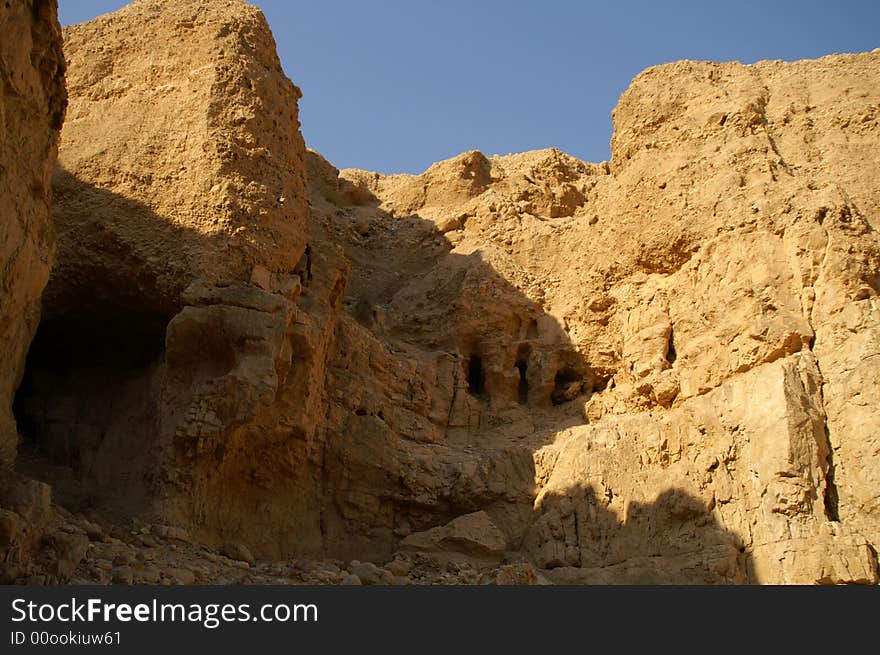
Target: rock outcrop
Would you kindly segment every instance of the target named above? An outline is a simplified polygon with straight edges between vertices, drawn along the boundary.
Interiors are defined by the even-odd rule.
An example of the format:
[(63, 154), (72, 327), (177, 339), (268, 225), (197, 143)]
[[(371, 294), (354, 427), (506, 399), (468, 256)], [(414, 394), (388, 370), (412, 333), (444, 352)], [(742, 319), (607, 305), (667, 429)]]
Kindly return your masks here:
[(61, 247), (44, 303), (54, 315), (83, 310), (85, 304), (123, 306), (169, 315), (182, 307), (181, 293), (195, 278), (207, 284), (250, 280), (253, 273), (266, 286), (278, 285), (273, 276), (293, 271), (304, 250), (306, 239), (304, 148), (297, 116), (298, 89), (283, 75), (269, 27), (259, 10), (239, 2), (159, 2), (137, 1), (120, 11), (63, 31), (71, 102), (65, 124), (56, 180), (55, 213)]
[[(227, 478), (224, 461), (251, 462), (250, 453), (240, 453), (235, 443), (271, 408), (291, 366), (291, 344), (302, 325), (293, 302), (302, 288), (298, 268), (304, 266), (307, 230), (305, 152), (297, 116), (298, 89), (284, 76), (263, 13), (243, 2), (139, 2), (85, 24), (64, 29), (64, 44), (71, 100), (55, 175), (53, 213), (59, 238), (58, 257), (43, 300), (44, 315), (19, 400), (20, 411), (54, 461), (73, 463), (89, 492), (103, 496), (110, 511), (158, 513), (189, 525), (224, 520), (221, 509), (238, 483), (249, 487), (248, 474), (237, 469)], [(305, 377), (297, 385), (315, 384)]]
[[(725, 64), (680, 61), (638, 75), (615, 109), (611, 161), (591, 165), (553, 149), (500, 157), (470, 151), (413, 176), (338, 169), (302, 145), (296, 110), (298, 90), (284, 77), (263, 15), (241, 1), (139, 0), (121, 11), (64, 31), (71, 101), (55, 177), (53, 215), (60, 246), (15, 411), (35, 456), (19, 456), (20, 467), (53, 484), (61, 505), (55, 537), (71, 553), (49, 578), (104, 582), (291, 581), (380, 584), (417, 582), (578, 583), (877, 583), (880, 288), (876, 149), (880, 52), (793, 63)], [(118, 529), (134, 515), (142, 528)]]
[(50, 216), (50, 182), (57, 152), (57, 135), (62, 123), (67, 102), (64, 79), (64, 61), (61, 51), (61, 35), (54, 2), (9, 2), (0, 12), (0, 26), (4, 35), (0, 48), (0, 126), (3, 134), (0, 143), (0, 180), (3, 202), (0, 208), (3, 230), (0, 245), (0, 282), (3, 294), (0, 309), (0, 340), (3, 344), (3, 359), (0, 371), (0, 467), (8, 470), (13, 462), (17, 439), (12, 410), (13, 396), (22, 376), (28, 347), (39, 322), (39, 299), (49, 275), (55, 248), (55, 239)]
[[(379, 339), (424, 351), (452, 352), (462, 382), (477, 352), (481, 370), (477, 392), (457, 395), (440, 441), (465, 443), (467, 456), (481, 452), (488, 472), (516, 448), (531, 452), (534, 476), (505, 474), (494, 480), (505, 492), (461, 510), (487, 509), (507, 529), (507, 539), (559, 582), (876, 582), (876, 483), (876, 351), (878, 260), (875, 138), (880, 52), (793, 63), (768, 62), (752, 65), (682, 62), (652, 69), (638, 76), (615, 109), (611, 162), (588, 165), (553, 149), (498, 158), (471, 151), (414, 176), (342, 171), (334, 187), (327, 167), (312, 163), (312, 189), (333, 205), (325, 210), (354, 262), (347, 298), (357, 321)], [(517, 490), (536, 499), (530, 515), (517, 512)], [(453, 407), (464, 398), (470, 409)]]
[(49, 487), (12, 473), (19, 433), (13, 414), (13, 399), (24, 372), (26, 354), (40, 319), (40, 296), (47, 281), (55, 250), (55, 237), (50, 215), (51, 178), (57, 152), (57, 138), (67, 104), (60, 30), (54, 1), (11, 0), (0, 7), (0, 141), (0, 310), (0, 582), (15, 578), (29, 557), (49, 509)]

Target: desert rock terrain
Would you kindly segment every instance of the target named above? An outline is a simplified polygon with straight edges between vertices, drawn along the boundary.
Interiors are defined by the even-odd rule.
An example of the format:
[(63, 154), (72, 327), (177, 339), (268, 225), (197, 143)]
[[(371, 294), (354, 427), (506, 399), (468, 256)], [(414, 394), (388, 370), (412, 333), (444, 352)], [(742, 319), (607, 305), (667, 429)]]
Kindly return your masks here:
[(64, 78), (65, 65), (55, 3), (11, 0), (0, 9), (0, 145), (0, 325), (0, 563), (0, 577), (16, 577), (19, 573), (18, 561), (28, 561), (39, 544), (42, 526), (51, 513), (50, 489), (47, 485), (13, 472), (18, 436), (13, 409), (13, 397), (23, 378), (28, 347), (40, 321), (40, 297), (48, 278), (56, 246), (50, 209), (51, 183), (57, 151), (58, 132), (63, 121), (67, 100)]
[(720, 63), (686, 61), (650, 68), (635, 78), (613, 111), (612, 159), (588, 164), (554, 148), (498, 157), (472, 150), (411, 176), (338, 169), (302, 142), (297, 107), (300, 92), (283, 72), (262, 12), (239, 0), (139, 0), (115, 13), (60, 31), (53, 2), (15, 2), (0, 11), (0, 25), (19, 36), (0, 45), (0, 160), (2, 277), (0, 397), (0, 549), (3, 581), (28, 583), (639, 584), (876, 584), (880, 512), (880, 157), (880, 51), (796, 62)]

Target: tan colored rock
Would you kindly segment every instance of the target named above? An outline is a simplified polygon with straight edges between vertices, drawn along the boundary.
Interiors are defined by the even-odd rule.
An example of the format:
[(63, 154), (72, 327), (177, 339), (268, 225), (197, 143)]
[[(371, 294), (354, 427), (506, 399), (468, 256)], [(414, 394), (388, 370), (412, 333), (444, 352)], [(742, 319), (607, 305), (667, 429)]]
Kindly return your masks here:
[(396, 558), (383, 567), (392, 574), (398, 577), (405, 576), (412, 571), (413, 565), (411, 561), (404, 559)]
[[(75, 471), (59, 495), (90, 492), (104, 507), (187, 532), (192, 541), (166, 545), (143, 533), (121, 533), (127, 543), (93, 544), (97, 558), (76, 573), (105, 581), (117, 559), (150, 547), (160, 553), (164, 581), (355, 583), (876, 583), (876, 365), (878, 282), (876, 112), (880, 54), (834, 56), (811, 62), (740, 64), (680, 62), (647, 70), (636, 78), (617, 104), (611, 161), (591, 165), (552, 149), (499, 157), (470, 151), (413, 176), (341, 171), (300, 145), (294, 87), (282, 76), (264, 20), (244, 3), (143, 1), (70, 31), (71, 109), (55, 185), (61, 252), (20, 407), (46, 450)], [(251, 551), (254, 565), (190, 552), (230, 542)], [(8, 516), (0, 524), (9, 535), (22, 527)], [(309, 565), (289, 566), (291, 557), (309, 557)]]
[[(820, 580), (812, 553), (825, 552), (831, 561), (857, 561), (837, 569), (842, 580), (850, 569), (858, 572), (853, 579), (871, 580), (871, 569), (857, 552), (868, 552), (869, 542), (864, 537), (848, 536), (845, 526), (828, 522), (826, 506), (829, 445), (821, 412), (820, 379), (813, 355), (806, 353), (759, 367), (661, 416), (650, 413), (608, 417), (595, 425), (572, 430), (564, 442), (547, 448), (561, 448), (537, 501), (538, 519), (527, 535), (526, 547), (544, 568), (573, 567), (600, 569), (628, 561), (626, 581), (640, 577), (633, 563), (646, 567), (645, 581), (670, 582), (748, 581), (767, 583), (810, 583)], [(779, 551), (789, 552), (788, 558), (776, 556)], [(664, 569), (668, 574), (664, 580), (657, 578)], [(705, 555), (715, 551), (720, 560)], [(659, 561), (670, 558), (668, 567)]]
[[(290, 348), (283, 334), (294, 318), (290, 302), (302, 287), (294, 270), (305, 246), (304, 152), (296, 118), (297, 89), (283, 76), (269, 29), (259, 11), (243, 3), (139, 2), (115, 14), (67, 30), (67, 53), (76, 100), (64, 134), (65, 149), (56, 179), (55, 218), (66, 244), (45, 304), (57, 324), (78, 326), (64, 340), (81, 340), (80, 333), (98, 333), (97, 344), (79, 343), (90, 368), (100, 368), (106, 333), (136, 327), (121, 343), (112, 345), (111, 362), (129, 369), (120, 374), (105, 369), (57, 393), (68, 396), (60, 434), (50, 436), (59, 445), (74, 439), (87, 447), (66, 455), (91, 474), (96, 487), (122, 489), (141, 510), (177, 476), (158, 472), (164, 462), (178, 469), (177, 450), (191, 454), (193, 437), (202, 438), (202, 453), (215, 446), (204, 443), (234, 422), (254, 419), (289, 366)], [(186, 510), (168, 499), (160, 505), (159, 514), (175, 522)], [(154, 446), (134, 453), (126, 444), (137, 433)], [(105, 427), (70, 425), (84, 413)], [(257, 344), (251, 353), (232, 352), (247, 339)], [(241, 393), (224, 394), (229, 385), (243, 384)], [(217, 405), (237, 397), (237, 408)]]
[(111, 573), (113, 584), (120, 584), (129, 585), (133, 584), (134, 578), (134, 572), (131, 566), (125, 565), (114, 567)]
[(56, 13), (56, 3), (51, 1), (29, 2), (14, 0), (0, 8), (0, 29), (4, 36), (0, 49), (0, 195), (0, 227), (0, 341), (3, 345), (3, 357), (0, 363), (0, 469), (11, 468), (17, 441), (16, 425), (12, 413), (13, 396), (22, 378), (27, 350), (40, 318), (40, 296), (47, 281), (55, 250), (55, 237), (49, 214), (51, 176), (57, 152), (57, 136), (64, 117), (67, 99), (64, 77), (65, 65), (61, 51), (61, 35)]
[(502, 560), (506, 544), (504, 535), (484, 511), (458, 517), (447, 524), (422, 532), (412, 534), (402, 540), (400, 547), (403, 552), (415, 552), (428, 553), (444, 559), (458, 559), (484, 564), (497, 563)]
[(517, 586), (534, 585), (539, 584), (538, 574), (533, 566), (529, 563), (517, 563), (513, 564), (509, 564), (499, 567), (495, 580), (496, 585), (511, 586)]
[[(376, 236), (345, 244), (353, 265), (349, 298), (370, 297), (384, 320), (364, 325), (379, 339), (451, 354), (463, 367), (426, 395), (454, 397), (445, 414), (443, 436), (419, 428), (429, 443), (468, 444), (498, 463), (499, 445), (521, 433), (534, 452), (538, 511), (526, 533), (526, 548), (543, 565), (590, 569), (588, 580), (813, 582), (875, 580), (868, 556), (875, 531), (870, 519), (877, 486), (871, 483), (871, 467), (847, 462), (872, 461), (871, 344), (876, 321), (878, 245), (870, 226), (876, 223), (876, 196), (869, 188), (874, 171), (871, 83), (879, 74), (877, 53), (787, 64), (767, 62), (753, 66), (683, 62), (650, 70), (636, 79), (616, 110), (611, 164), (578, 166), (546, 151), (491, 159), (472, 152), (434, 166), (420, 176), (387, 176), (344, 170), (336, 189), (359, 188), (362, 199), (343, 208), (347, 218), (369, 216)], [(549, 405), (583, 404), (589, 425), (559, 427), (532, 404), (532, 393)], [(558, 198), (569, 184), (582, 196), (569, 212), (528, 201), (530, 190), (546, 182)], [(482, 388), (474, 399), (465, 363), (479, 344)], [(345, 205), (344, 194), (327, 195), (316, 187), (314, 204)], [(526, 414), (514, 407), (519, 377), (525, 380)], [(586, 452), (561, 446), (585, 438), (603, 445)], [(513, 511), (505, 527), (516, 540), (524, 529)], [(613, 453), (602, 473), (591, 472), (609, 447)], [(632, 459), (616, 450), (634, 438)], [(809, 553), (823, 552), (839, 564), (822, 563)], [(746, 471), (756, 471), (758, 481), (737, 480)], [(393, 400), (382, 408), (385, 417), (394, 413)], [(406, 251), (420, 252), (410, 268)], [(864, 168), (847, 162), (871, 160)]]
[[(28, 2), (11, 0), (0, 7), (0, 137), (0, 519), (0, 581), (7, 583), (26, 574), (48, 516), (49, 487), (11, 472), (21, 429), (13, 415), (13, 400), (23, 376), (27, 352), (40, 318), (40, 299), (55, 254), (55, 236), (50, 217), (50, 183), (57, 152), (57, 140), (67, 103), (60, 31), (55, 1)], [(52, 575), (68, 575), (70, 566), (59, 564)]]
[(361, 584), (370, 585), (389, 585), (393, 583), (393, 574), (388, 571), (382, 569), (370, 562), (360, 562), (356, 560), (350, 563), (349, 572), (360, 580)]
[(305, 154), (297, 116), (298, 89), (285, 77), (276, 54), (272, 36), (261, 11), (243, 2), (139, 0), (119, 11), (64, 30), (71, 104), (65, 123), (57, 173), (54, 215), (61, 245), (45, 303), (52, 315), (109, 303), (144, 312), (168, 313), (180, 307), (179, 295), (191, 281), (250, 280), (255, 266), (270, 273), (292, 272), (305, 247)]
[(191, 571), (187, 569), (174, 567), (175, 568), (169, 568), (162, 572), (162, 581), (168, 580), (172, 584), (183, 584), (181, 585), (193, 584), (195, 580), (195, 574)]
[[(317, 390), (333, 328), (320, 323), (338, 310), (339, 297), (326, 301), (338, 279), (344, 283), (345, 264), (323, 273), (302, 307), (317, 306), (309, 315), (298, 310), (293, 302), (312, 277), (306, 246), (305, 152), (296, 115), (299, 92), (283, 74), (262, 12), (243, 2), (140, 0), (115, 13), (64, 30), (72, 101), (54, 182), (54, 220), (62, 243), (44, 304), (43, 330), (35, 342), (21, 412), (33, 426), (46, 453), (72, 465), (79, 483), (115, 511), (142, 514), (216, 545), (242, 536), (231, 517), (239, 514), (246, 522), (244, 542), (276, 550), (309, 540), (289, 526), (289, 521), (312, 534), (319, 532), (314, 492), (298, 494), (315, 518), (290, 517), (289, 479), (274, 514), (254, 510), (270, 479), (283, 477), (260, 468), (267, 457), (286, 472), (294, 459), (320, 457), (311, 441), (322, 396)], [(286, 452), (291, 429), (303, 435), (294, 452), (272, 455), (276, 448)], [(317, 487), (307, 469), (301, 487)], [(290, 420), (277, 421), (277, 413), (287, 411)], [(298, 379), (285, 380), (295, 366)], [(242, 504), (229, 503), (230, 493)]]
[(256, 560), (248, 548), (242, 544), (234, 543), (225, 543), (220, 548), (220, 553), (234, 560), (243, 561), (248, 563), (252, 563)]

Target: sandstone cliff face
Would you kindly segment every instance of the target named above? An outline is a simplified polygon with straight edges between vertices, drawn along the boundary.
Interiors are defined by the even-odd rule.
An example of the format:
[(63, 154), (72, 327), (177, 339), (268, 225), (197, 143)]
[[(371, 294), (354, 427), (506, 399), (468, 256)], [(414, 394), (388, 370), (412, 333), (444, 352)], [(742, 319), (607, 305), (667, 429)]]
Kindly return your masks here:
[(57, 132), (61, 126), (66, 105), (61, 37), (54, 3), (15, 1), (4, 6), (0, 18), (4, 38), (0, 46), (0, 145), (2, 209), (2, 240), (0, 244), (0, 283), (3, 292), (0, 310), (0, 338), (3, 344), (3, 360), (0, 369), (0, 467), (7, 468), (12, 464), (17, 439), (12, 410), (13, 395), (21, 379), (26, 352), (39, 321), (39, 299), (48, 277), (55, 246), (49, 213), (50, 181), (56, 155)]
[[(878, 291), (880, 287), (876, 141), (880, 53), (834, 56), (811, 62), (742, 65), (681, 62), (648, 70), (635, 79), (615, 110), (611, 162), (587, 164), (554, 149), (497, 158), (470, 151), (413, 176), (341, 171), (302, 146), (296, 114), (297, 91), (280, 70), (268, 28), (259, 12), (240, 2), (144, 1), (65, 32), (71, 103), (54, 184), (59, 255), (44, 302), (44, 316), (15, 407), (41, 455), (21, 464), (53, 482), (63, 502), (106, 526), (61, 513), (67, 532), (94, 541), (71, 577), (95, 581), (402, 581), (780, 583), (877, 582)], [(140, 548), (158, 548), (170, 559), (167, 573), (140, 565)], [(154, 526), (133, 531), (105, 527), (134, 516)], [(255, 559), (262, 560), (237, 579), (235, 559)], [(118, 559), (132, 562), (126, 572), (104, 566)], [(44, 454), (69, 473), (45, 468)]]
[[(159, 512), (185, 522), (198, 522), (203, 502), (226, 504), (219, 489), (203, 498), (201, 485), (220, 468), (220, 487), (225, 485), (222, 450), (236, 456), (233, 433), (270, 406), (291, 365), (290, 341), (300, 280), (296, 271), (306, 246), (305, 152), (297, 117), (298, 89), (283, 75), (268, 26), (260, 11), (242, 2), (144, 2), (63, 31), (71, 100), (55, 175), (53, 214), (61, 245), (43, 303), (44, 318), (19, 399), (20, 412), (54, 460), (73, 463), (90, 493), (98, 493), (116, 512)], [(191, 461), (197, 452), (211, 454), (207, 472)]]
[[(451, 351), (463, 361), (478, 350), (486, 375), (481, 397), (468, 412), (452, 413), (443, 432), (448, 439), (464, 424), (468, 443), (497, 464), (502, 457), (488, 448), (512, 442), (532, 452), (536, 498), (531, 516), (493, 508), (509, 539), (558, 581), (818, 582), (876, 581), (876, 487), (876, 347), (878, 276), (875, 139), (879, 53), (792, 63), (765, 62), (754, 66), (684, 62), (648, 70), (635, 80), (614, 111), (613, 158), (608, 164), (585, 164), (554, 150), (490, 159), (475, 151), (436, 165), (420, 176), (385, 176), (354, 170), (341, 172), (339, 185), (312, 184), (341, 208), (331, 218), (350, 234), (352, 304), (376, 307), (367, 324), (380, 339), (399, 340), (421, 349)], [(400, 273), (399, 241), (407, 229), (421, 231), (421, 253)], [(475, 256), (488, 265), (482, 273), (461, 263)], [(506, 474), (503, 488), (533, 490)], [(568, 403), (583, 409), (580, 419), (564, 418)], [(516, 407), (519, 380), (524, 391), (525, 414)], [(423, 246), (442, 232), (445, 248)], [(401, 250), (417, 251), (411, 240)]]
[(56, 218), (61, 246), (45, 304), (54, 314), (81, 309), (85, 303), (122, 305), (168, 313), (180, 309), (180, 294), (194, 278), (210, 282), (249, 280), (255, 265), (274, 273), (290, 273), (305, 248), (305, 204), (304, 149), (297, 117), (298, 89), (283, 75), (266, 20), (257, 9), (240, 2), (133, 2), (123, 10), (65, 30), (65, 55), (69, 63), (68, 84), (72, 100), (65, 125), (56, 181)]
[(56, 155), (57, 134), (64, 116), (66, 97), (60, 28), (54, 2), (11, 0), (0, 7), (0, 140), (0, 308), (0, 564), (0, 581), (17, 575), (18, 565), (28, 557), (40, 525), (49, 509), (49, 490), (45, 485), (13, 475), (12, 470), (18, 437), (13, 411), (13, 399), (24, 372), (26, 353), (40, 318), (40, 295), (46, 283), (55, 249), (55, 237), (50, 218), (50, 181)]

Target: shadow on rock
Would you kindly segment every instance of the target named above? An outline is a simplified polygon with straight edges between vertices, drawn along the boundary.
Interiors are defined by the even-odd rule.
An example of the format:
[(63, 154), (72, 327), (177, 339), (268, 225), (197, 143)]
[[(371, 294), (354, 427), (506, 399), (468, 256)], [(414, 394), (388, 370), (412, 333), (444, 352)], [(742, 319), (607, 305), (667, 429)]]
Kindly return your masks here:
[(609, 495), (598, 495), (592, 486), (577, 486), (566, 490), (566, 494), (544, 494), (536, 502), (535, 519), (525, 538), (524, 549), (554, 582), (565, 584), (726, 584), (747, 582), (748, 554), (739, 536), (717, 524), (704, 500), (679, 489), (666, 489), (650, 502), (619, 502)]

